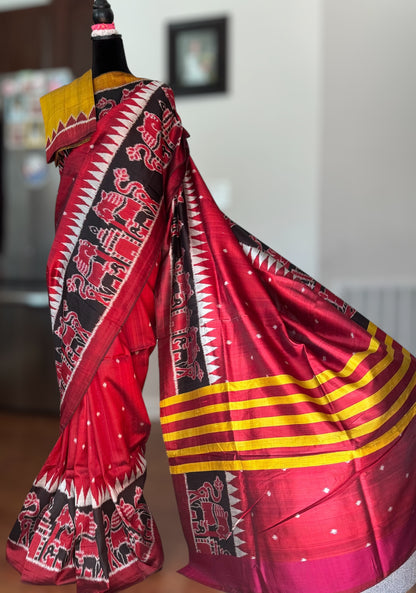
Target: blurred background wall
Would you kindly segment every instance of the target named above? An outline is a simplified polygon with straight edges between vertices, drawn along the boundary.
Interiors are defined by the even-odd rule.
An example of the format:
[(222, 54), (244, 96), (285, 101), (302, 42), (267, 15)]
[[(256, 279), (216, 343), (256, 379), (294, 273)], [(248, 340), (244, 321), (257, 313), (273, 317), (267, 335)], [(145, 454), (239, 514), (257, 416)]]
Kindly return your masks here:
[[(217, 200), (229, 216), (312, 275), (343, 296), (409, 347), (416, 350), (416, 265), (414, 261), (416, 235), (414, 231), (416, 176), (416, 83), (413, 64), (416, 51), (416, 3), (412, 0), (247, 0), (154, 0), (150, 3), (133, 0), (111, 0), (118, 30), (122, 33), (130, 69), (139, 76), (168, 80), (167, 31), (168, 24), (227, 15), (229, 24), (228, 87), (226, 94), (177, 97), (177, 107), (189, 132), (193, 157)], [(91, 0), (57, 0), (38, 8), (21, 8), (19, 18), (28, 11), (54, 11), (66, 48), (43, 57), (43, 67), (70, 66), (76, 75), (90, 64), (89, 33)], [(147, 388), (154, 394), (156, 390), (156, 371), (152, 370)], [(10, 11), (10, 2), (2, 1), (0, 5)], [(70, 18), (77, 11), (76, 25)], [(27, 35), (27, 48), (34, 41)]]
[(225, 15), (229, 17), (229, 77), (227, 94), (177, 98), (177, 105), (184, 124), (191, 135), (191, 149), (197, 164), (214, 194), (218, 188), (224, 208), (230, 216), (271, 246), (314, 274), (318, 271), (319, 144), (320, 140), (322, 44), (322, 0), (261, 0), (254, 2), (247, 0), (179, 0), (174, 2), (163, 0), (146, 3), (112, 0), (118, 28), (123, 32), (130, 67), (137, 74), (167, 80), (167, 25), (173, 23)]
[(324, 114), (321, 131), (321, 180), (320, 203), (321, 221), (319, 266), (323, 277), (331, 280), (345, 277), (399, 280), (409, 277), (415, 280), (416, 264), (414, 255), (416, 250), (415, 220), (416, 216), (416, 78), (414, 74), (414, 60), (416, 53), (416, 3), (412, 0), (351, 0), (347, 2), (327, 0), (324, 5), (322, 37), (324, 46), (322, 92)]
[(350, 0), (326, 0), (323, 5), (322, 36), (323, 45), (322, 90), (321, 164), (319, 202), (320, 215), (319, 250), (319, 276), (414, 352), (416, 347), (416, 301), (415, 294), (416, 272), (415, 252), (416, 180), (416, 81), (413, 64), (416, 48), (416, 3), (412, 0)]

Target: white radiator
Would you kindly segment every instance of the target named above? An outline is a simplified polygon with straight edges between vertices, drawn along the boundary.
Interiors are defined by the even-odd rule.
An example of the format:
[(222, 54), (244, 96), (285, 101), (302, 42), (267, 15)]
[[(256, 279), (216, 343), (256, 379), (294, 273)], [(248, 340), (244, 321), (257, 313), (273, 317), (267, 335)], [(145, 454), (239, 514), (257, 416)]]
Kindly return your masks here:
[(338, 283), (337, 294), (366, 317), (378, 326), (412, 353), (416, 355), (416, 283), (387, 284), (379, 283), (366, 284), (358, 282)]

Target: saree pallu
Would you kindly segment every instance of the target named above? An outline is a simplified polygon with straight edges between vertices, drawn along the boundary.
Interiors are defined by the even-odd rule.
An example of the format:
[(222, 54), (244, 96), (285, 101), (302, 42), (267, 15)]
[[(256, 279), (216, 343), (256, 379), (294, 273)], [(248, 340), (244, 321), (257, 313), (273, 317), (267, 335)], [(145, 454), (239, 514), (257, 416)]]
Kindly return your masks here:
[(48, 280), (61, 400), (61, 436), (27, 498), (8, 541), (8, 557), (28, 582), (51, 583), (77, 582), (78, 592), (115, 591), (142, 579), (161, 567), (163, 556), (158, 532), (143, 495), (146, 466), (144, 454), (150, 424), (141, 397), (148, 356), (158, 338), (162, 428), (183, 529), (189, 549), (189, 564), (180, 572), (209, 586), (233, 593), (358, 593), (365, 590), (402, 593), (388, 581), (406, 567), (403, 593), (415, 582), (416, 519), (415, 514), (416, 484), (415, 466), (416, 361), (405, 349), (324, 287), (227, 218), (218, 209), (188, 153), (186, 137), (169, 88), (144, 79), (134, 84), (97, 124), (90, 141), (74, 148), (65, 160), (57, 206), (57, 231), (48, 266)]

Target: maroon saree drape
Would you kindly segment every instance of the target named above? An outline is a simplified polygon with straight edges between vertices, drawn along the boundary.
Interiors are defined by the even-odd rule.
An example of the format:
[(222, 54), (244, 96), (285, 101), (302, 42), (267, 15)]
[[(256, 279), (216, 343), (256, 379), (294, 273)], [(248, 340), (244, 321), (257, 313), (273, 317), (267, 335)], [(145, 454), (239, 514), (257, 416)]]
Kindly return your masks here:
[(141, 397), (149, 353), (158, 342), (161, 385), (161, 422), (183, 529), (189, 547), (190, 563), (181, 572), (207, 585), (233, 593), (358, 593), (386, 579), (410, 559), (416, 548), (415, 471), (416, 361), (406, 350), (332, 293), (226, 217), (218, 210), (188, 153), (186, 138), (169, 88), (153, 81), (138, 80), (104, 91), (95, 99), (101, 110), (89, 140), (61, 154), (62, 177), (57, 206), (57, 230), (47, 269), (58, 378), (61, 397), (61, 436), (28, 495), (8, 542), (8, 557), (29, 583), (77, 582), (79, 591), (114, 591), (142, 579), (160, 568), (163, 556), (156, 526), (144, 500), (145, 448), (150, 425)]

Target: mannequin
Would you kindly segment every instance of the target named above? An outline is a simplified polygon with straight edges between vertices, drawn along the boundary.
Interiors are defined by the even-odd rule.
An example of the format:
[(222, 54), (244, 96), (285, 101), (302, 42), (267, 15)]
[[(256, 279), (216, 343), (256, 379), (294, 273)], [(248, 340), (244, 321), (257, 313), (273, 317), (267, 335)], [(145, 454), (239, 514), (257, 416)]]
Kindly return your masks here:
[(116, 71), (130, 73), (127, 65), (122, 38), (117, 32), (114, 27), (114, 15), (110, 5), (106, 0), (94, 0), (93, 9), (93, 21), (92, 46), (93, 50), (92, 55), (92, 72), (94, 78), (107, 72)]

